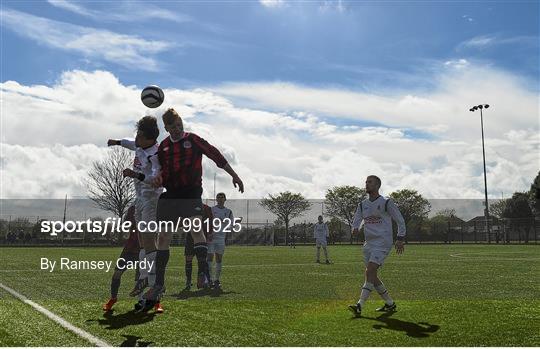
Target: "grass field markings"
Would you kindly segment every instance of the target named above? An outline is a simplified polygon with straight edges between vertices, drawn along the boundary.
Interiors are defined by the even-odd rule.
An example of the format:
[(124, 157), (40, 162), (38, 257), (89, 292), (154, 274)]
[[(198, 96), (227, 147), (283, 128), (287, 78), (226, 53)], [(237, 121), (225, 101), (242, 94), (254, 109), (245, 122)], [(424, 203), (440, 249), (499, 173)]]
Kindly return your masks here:
[[(489, 260), (500, 261), (504, 260), (517, 261), (531, 261), (540, 260), (540, 257), (536, 258), (532, 257), (532, 258), (527, 257), (521, 258), (501, 258), (495, 255), (502, 254), (523, 254), (526, 252), (520, 251), (515, 251), (511, 252), (508, 251), (504, 252), (468, 252), (454, 253), (449, 255), (454, 258), (478, 261), (479, 260)], [(474, 257), (478, 255), (480, 257)]]
[(29, 305), (37, 311), (41, 313), (64, 328), (74, 333), (80, 337), (97, 346), (102, 347), (111, 347), (111, 345), (104, 341), (77, 327), (73, 325), (61, 317), (53, 313), (47, 309), (29, 299), (23, 295), (12, 289), (0, 283), (0, 287), (10, 294), (24, 303)]

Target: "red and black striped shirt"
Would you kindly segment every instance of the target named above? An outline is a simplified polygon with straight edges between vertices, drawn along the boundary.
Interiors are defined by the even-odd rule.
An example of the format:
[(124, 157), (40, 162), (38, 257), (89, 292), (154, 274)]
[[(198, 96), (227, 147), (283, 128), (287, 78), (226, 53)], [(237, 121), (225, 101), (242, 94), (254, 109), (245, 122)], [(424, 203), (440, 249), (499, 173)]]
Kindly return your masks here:
[(160, 143), (158, 150), (158, 158), (161, 166), (163, 185), (168, 191), (172, 191), (189, 187), (202, 187), (202, 155), (204, 154), (215, 162), (217, 166), (221, 168), (225, 167), (228, 163), (219, 150), (197, 135), (192, 133), (185, 132), (183, 136), (179, 141), (173, 142), (169, 136)]

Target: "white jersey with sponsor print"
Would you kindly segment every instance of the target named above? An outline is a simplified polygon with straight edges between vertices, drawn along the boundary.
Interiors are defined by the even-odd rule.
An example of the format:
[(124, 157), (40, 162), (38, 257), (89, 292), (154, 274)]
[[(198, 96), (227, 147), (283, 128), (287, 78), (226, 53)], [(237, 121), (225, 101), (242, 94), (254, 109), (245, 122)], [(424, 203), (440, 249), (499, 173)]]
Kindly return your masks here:
[(227, 232), (233, 230), (234, 219), (232, 211), (226, 207), (221, 208), (217, 205), (212, 207), (212, 212), (214, 220), (219, 219), (221, 222), (221, 226), (220, 224), (221, 229), (216, 229), (219, 228), (217, 222), (212, 226), (216, 227), (213, 235), (213, 240), (218, 241), (225, 241), (226, 236)]
[(161, 168), (157, 155), (159, 143), (157, 143), (150, 147), (144, 149), (136, 146), (135, 141), (128, 139), (121, 139), (121, 146), (135, 151), (135, 156), (133, 164), (133, 171), (144, 174), (145, 177), (143, 181), (134, 178), (134, 182), (137, 195), (138, 197), (145, 192), (153, 192), (157, 194), (162, 192), (164, 188), (154, 188), (151, 184), (153, 179), (159, 172)]
[(366, 199), (359, 203), (354, 216), (353, 225), (353, 229), (358, 229), (363, 221), (364, 224), (365, 244), (371, 247), (379, 247), (385, 249), (391, 248), (393, 244), (392, 223), (392, 219), (397, 222), (398, 230), (398, 236), (405, 236), (406, 232), (406, 228), (404, 220), (398, 208), (392, 200), (380, 196), (373, 201)]
[(314, 230), (313, 234), (315, 239), (321, 241), (326, 241), (327, 237), (329, 236), (329, 232), (327, 224), (323, 222), (324, 223), (319, 223), (317, 222), (314, 226)]

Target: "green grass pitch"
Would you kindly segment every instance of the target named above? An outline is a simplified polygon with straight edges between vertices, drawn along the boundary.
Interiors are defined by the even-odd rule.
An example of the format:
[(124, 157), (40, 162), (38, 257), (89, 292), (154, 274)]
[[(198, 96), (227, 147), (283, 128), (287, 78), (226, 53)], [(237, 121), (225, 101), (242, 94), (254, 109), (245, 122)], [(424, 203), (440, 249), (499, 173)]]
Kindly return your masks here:
[[(38, 303), (80, 328), (113, 345), (156, 346), (540, 346), (540, 246), (450, 245), (408, 245), (404, 255), (398, 257), (393, 251), (379, 274), (398, 305), (398, 311), (388, 316), (374, 311), (383, 302), (375, 292), (366, 304), (363, 318), (354, 319), (345, 307), (358, 299), (363, 272), (361, 246), (329, 246), (332, 265), (314, 264), (315, 247), (227, 247), (222, 276), (224, 292), (220, 294), (196, 291), (186, 294), (180, 292), (184, 282), (183, 248), (173, 248), (166, 277), (167, 293), (163, 301), (165, 313), (140, 315), (132, 313), (133, 300), (126, 295), (133, 285), (134, 271), (126, 272), (122, 279), (119, 301), (111, 314), (104, 314), (100, 307), (108, 298), (111, 273), (100, 271), (56, 271), (52, 273), (39, 270), (40, 257), (58, 260), (63, 257), (81, 260), (117, 260), (120, 248), (1, 248), (0, 282)], [(90, 344), (45, 317), (32, 308), (0, 290), (0, 346), (86, 346)]]

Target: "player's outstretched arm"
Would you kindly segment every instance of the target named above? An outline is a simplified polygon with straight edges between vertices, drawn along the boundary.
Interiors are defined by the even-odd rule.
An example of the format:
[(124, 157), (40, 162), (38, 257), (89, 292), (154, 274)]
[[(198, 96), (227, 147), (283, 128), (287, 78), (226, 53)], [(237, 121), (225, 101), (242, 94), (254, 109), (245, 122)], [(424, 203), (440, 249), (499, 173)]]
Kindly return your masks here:
[(228, 163), (222, 168), (232, 177), (232, 181), (235, 188), (239, 187), (238, 188), (241, 193), (245, 192), (244, 191), (244, 186), (242, 181), (240, 178)]
[(136, 145), (134, 140), (126, 139), (117, 140), (115, 139), (109, 139), (107, 143), (108, 146), (113, 146), (117, 145), (131, 150), (135, 150), (136, 149)]
[(240, 192), (242, 193), (244, 192), (244, 188), (242, 180), (240, 178), (228, 163), (219, 150), (215, 147), (202, 138), (196, 135), (193, 135), (193, 140), (202, 150), (204, 154), (215, 162), (218, 167), (222, 168), (231, 175), (234, 187), (238, 187)]

